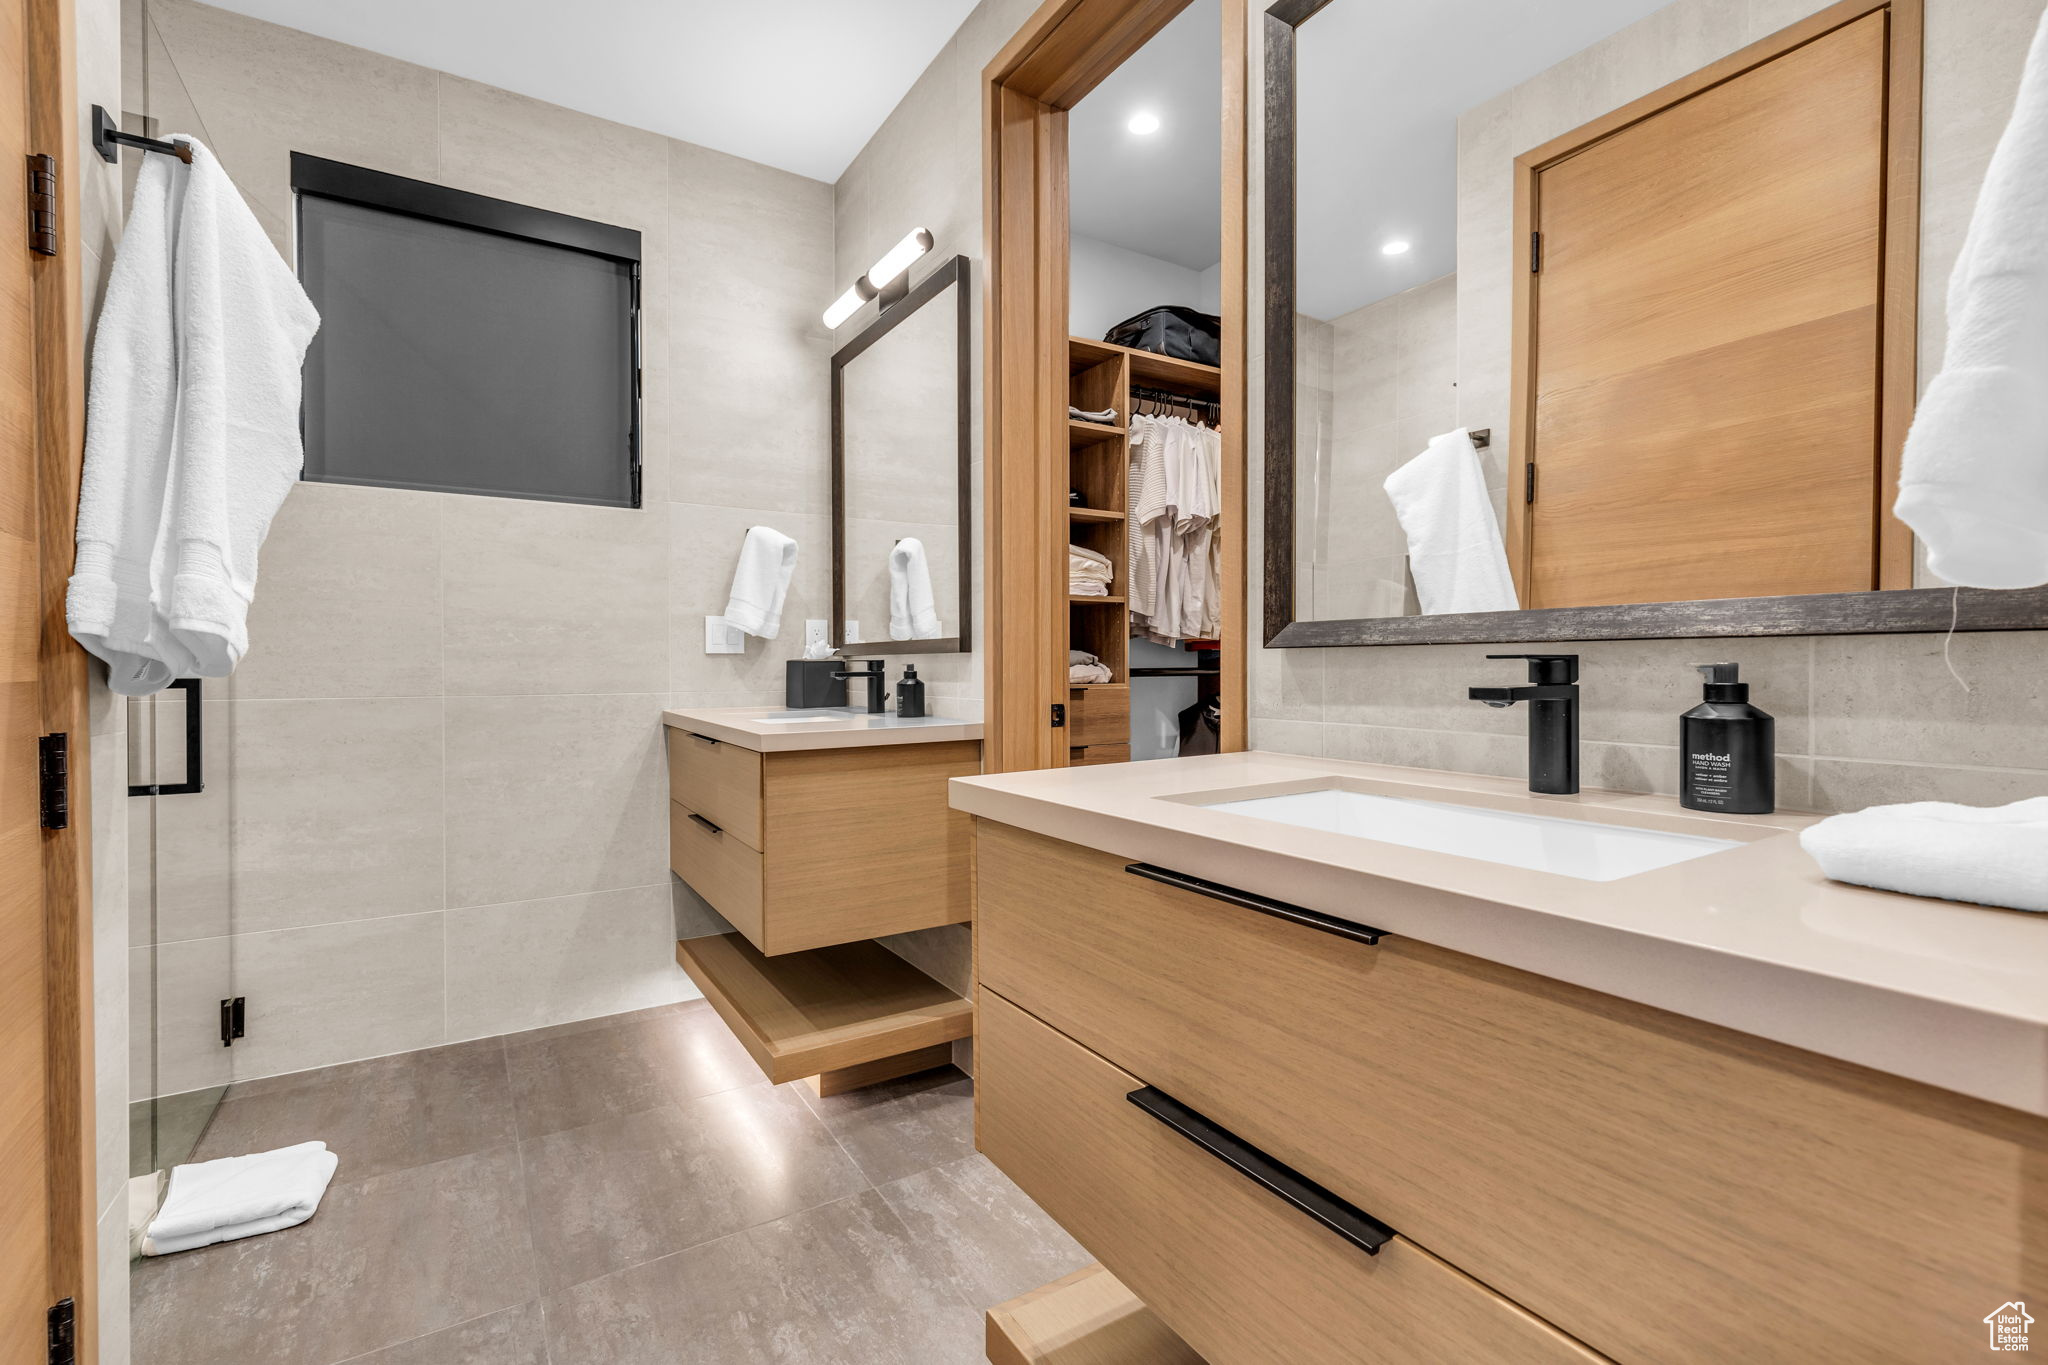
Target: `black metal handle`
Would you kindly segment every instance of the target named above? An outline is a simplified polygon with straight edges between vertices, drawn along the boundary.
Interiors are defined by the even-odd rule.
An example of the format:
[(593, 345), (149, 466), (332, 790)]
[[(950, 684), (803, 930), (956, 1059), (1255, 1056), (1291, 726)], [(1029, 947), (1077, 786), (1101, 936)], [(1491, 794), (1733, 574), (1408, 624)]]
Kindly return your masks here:
[(1286, 1165), (1270, 1157), (1154, 1087), (1146, 1087), (1129, 1093), (1126, 1100), (1369, 1255), (1374, 1255), (1396, 1232)]
[(722, 828), (699, 814), (689, 813), (688, 818), (714, 834), (722, 835)]
[(185, 692), (185, 756), (186, 776), (184, 782), (173, 784), (133, 784), (128, 789), (129, 796), (162, 796), (199, 793), (203, 791), (203, 704), (201, 680), (196, 678), (174, 680), (165, 690), (181, 690)]
[(1296, 924), (1376, 947), (1386, 931), (1288, 903), (1257, 895), (1149, 864), (1131, 864), (1125, 869), (1128, 873)]
[(723, 742), (715, 738), (694, 732), (686, 732), (694, 739), (716, 746)]

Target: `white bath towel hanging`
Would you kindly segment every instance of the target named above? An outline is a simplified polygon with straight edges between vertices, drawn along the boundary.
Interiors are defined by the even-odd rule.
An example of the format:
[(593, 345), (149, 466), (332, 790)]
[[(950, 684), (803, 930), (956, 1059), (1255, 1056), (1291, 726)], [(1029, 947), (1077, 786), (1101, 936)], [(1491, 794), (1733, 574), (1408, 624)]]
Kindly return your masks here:
[(798, 552), (797, 542), (767, 526), (750, 527), (743, 541), (724, 613), (725, 618), (741, 631), (765, 639), (774, 639), (779, 632), (782, 612), (793, 575)]
[(2048, 584), (2048, 230), (2048, 14), (2044, 14), (2029, 52), (2015, 107), (1989, 165), (1947, 294), (1948, 335), (1944, 363), (1919, 405), (1903, 457), (1896, 513), (1923, 540), (1930, 570), (1952, 584), (2007, 589)]
[(320, 320), (307, 296), (210, 151), (183, 136), (193, 153), (190, 166), (161, 153), (145, 157), (99, 321), (88, 400), (88, 431), (77, 534), (78, 554), (66, 604), (70, 629), (83, 646), (108, 662), (113, 690), (130, 695), (154, 693), (178, 676), (225, 677), (247, 651), (246, 615), (256, 586), (259, 547), (304, 464), (298, 424), (303, 356)]
[(1830, 879), (1916, 895), (2048, 913), (2048, 796), (1990, 809), (1930, 801), (1875, 807), (1821, 821), (1801, 832), (1801, 845)]
[(936, 610), (926, 551), (919, 539), (905, 538), (896, 543), (890, 554), (890, 635), (892, 639), (934, 639), (941, 635), (941, 626)]
[(268, 1152), (173, 1167), (162, 1207), (146, 1228), (140, 1248), (145, 1256), (165, 1255), (291, 1227), (313, 1217), (338, 1166), (338, 1157), (317, 1140)]
[(1390, 474), (1383, 484), (1408, 541), (1409, 563), (1423, 614), (1517, 610), (1519, 606), (1500, 531), (1477, 452), (1464, 428), (1433, 438), (1425, 451)]

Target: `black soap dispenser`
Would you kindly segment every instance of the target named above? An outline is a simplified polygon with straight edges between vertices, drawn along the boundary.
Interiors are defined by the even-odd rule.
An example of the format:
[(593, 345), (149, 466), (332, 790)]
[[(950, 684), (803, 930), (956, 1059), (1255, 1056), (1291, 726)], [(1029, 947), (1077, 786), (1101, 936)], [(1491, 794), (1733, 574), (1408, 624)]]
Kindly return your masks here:
[(1688, 809), (1731, 814), (1771, 814), (1775, 808), (1774, 717), (1749, 704), (1749, 685), (1739, 682), (1739, 666), (1733, 662), (1695, 665), (1706, 680), (1702, 704), (1682, 715), (1680, 745), (1680, 804)]
[(925, 683), (917, 677), (915, 665), (906, 665), (904, 676), (898, 683), (896, 689), (896, 710), (899, 718), (919, 718), (925, 716)]

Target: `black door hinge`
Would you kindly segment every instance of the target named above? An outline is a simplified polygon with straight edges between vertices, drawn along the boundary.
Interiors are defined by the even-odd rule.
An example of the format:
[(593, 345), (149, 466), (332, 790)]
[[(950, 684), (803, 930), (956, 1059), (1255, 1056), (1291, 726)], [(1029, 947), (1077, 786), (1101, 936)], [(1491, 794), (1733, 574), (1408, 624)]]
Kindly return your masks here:
[(236, 997), (232, 999), (223, 999), (220, 1004), (221, 1038), (224, 1047), (232, 1046), (234, 1040), (245, 1037), (245, 997)]
[(40, 737), (38, 741), (41, 827), (50, 830), (62, 830), (69, 827), (69, 770), (68, 733), (59, 732)]
[(1537, 466), (1531, 461), (1525, 467), (1525, 504), (1533, 504), (1536, 497)]
[(74, 1300), (67, 1297), (47, 1310), (49, 1365), (76, 1365), (76, 1321)]
[(1062, 704), (1051, 704), (1050, 728), (1066, 728), (1066, 706)]
[(31, 154), (28, 158), (29, 182), (29, 243), (32, 253), (55, 257), (59, 248), (57, 212), (58, 207), (57, 166), (55, 158), (49, 154)]
[(1530, 238), (1530, 273), (1540, 273), (1542, 262), (1542, 234), (1538, 232), (1532, 232)]

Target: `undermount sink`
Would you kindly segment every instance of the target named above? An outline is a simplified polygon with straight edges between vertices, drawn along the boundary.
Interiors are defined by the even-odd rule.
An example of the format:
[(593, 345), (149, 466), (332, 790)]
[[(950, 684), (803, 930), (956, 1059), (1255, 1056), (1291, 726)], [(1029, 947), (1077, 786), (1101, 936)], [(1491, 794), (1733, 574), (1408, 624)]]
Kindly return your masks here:
[(1613, 881), (1738, 847), (1746, 841), (1435, 800), (1330, 787), (1240, 799), (1194, 801), (1206, 808), (1269, 821), (1598, 882)]

